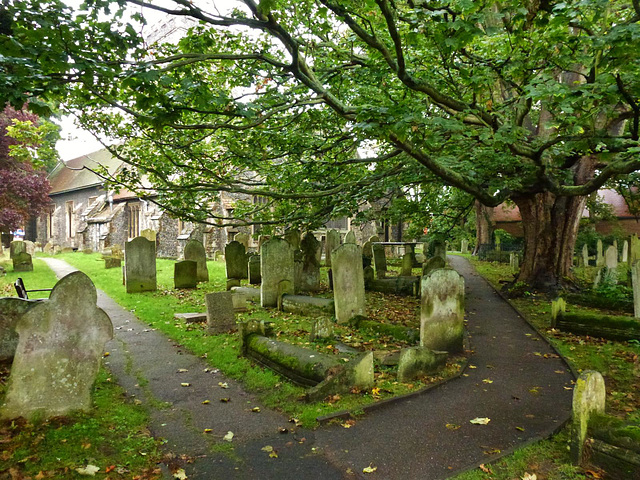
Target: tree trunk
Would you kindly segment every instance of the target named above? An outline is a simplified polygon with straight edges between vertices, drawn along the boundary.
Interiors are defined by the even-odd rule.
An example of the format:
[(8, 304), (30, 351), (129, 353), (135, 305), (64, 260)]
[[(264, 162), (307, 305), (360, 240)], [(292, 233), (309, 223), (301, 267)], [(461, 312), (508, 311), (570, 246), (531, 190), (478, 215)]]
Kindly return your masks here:
[(524, 257), (517, 280), (524, 282), (535, 288), (543, 290), (556, 290), (566, 284), (570, 278), (573, 255), (579, 224), (586, 201), (586, 197), (559, 197), (547, 192), (513, 198), (520, 211), (524, 235)]
[(473, 255), (477, 255), (479, 252), (479, 248), (481, 244), (488, 244), (492, 243), (492, 236), (493, 224), (492, 219), (493, 213), (493, 209), (484, 205), (477, 200), (475, 201), (476, 219), (476, 243)]

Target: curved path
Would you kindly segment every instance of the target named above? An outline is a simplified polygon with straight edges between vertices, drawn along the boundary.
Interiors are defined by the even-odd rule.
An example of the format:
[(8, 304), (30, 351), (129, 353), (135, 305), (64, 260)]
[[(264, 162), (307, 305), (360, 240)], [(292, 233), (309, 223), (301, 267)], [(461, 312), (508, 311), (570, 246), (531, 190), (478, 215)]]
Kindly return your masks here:
[[(330, 479), (353, 478), (405, 479), (444, 479), (458, 472), (490, 461), (499, 455), (551, 434), (570, 417), (572, 376), (566, 365), (543, 339), (475, 272), (466, 259), (450, 255), (451, 265), (466, 278), (466, 309), (471, 346), (470, 365), (462, 376), (419, 395), (394, 402), (369, 412), (348, 429), (335, 424), (312, 431), (290, 429), (292, 425), (279, 413), (261, 407), (261, 413), (252, 413), (250, 408), (261, 405), (256, 399), (219, 373), (204, 372), (208, 365), (146, 326), (99, 291), (98, 304), (110, 315), (115, 327), (115, 339), (108, 345), (110, 369), (129, 395), (136, 396), (152, 408), (152, 433), (166, 439), (169, 452), (195, 457), (193, 462), (183, 466), (189, 479)], [(214, 447), (228, 431), (234, 432), (233, 452), (222, 453)], [(69, 265), (59, 260), (44, 259), (60, 277), (74, 270)], [(477, 417), (490, 418), (488, 425), (474, 425), (469, 421)], [(277, 451), (277, 459), (262, 450), (267, 444)], [(377, 468), (373, 474), (362, 474), (363, 468), (371, 465)], [(230, 403), (219, 403), (221, 397), (233, 398)], [(287, 427), (291, 433), (279, 434), (280, 427)], [(218, 382), (226, 382), (230, 388), (222, 390)], [(205, 427), (214, 430), (210, 435), (202, 434)], [(211, 404), (203, 405), (203, 399), (211, 399)], [(191, 383), (191, 387), (180, 387), (183, 382)], [(159, 402), (170, 402), (163, 409)]]

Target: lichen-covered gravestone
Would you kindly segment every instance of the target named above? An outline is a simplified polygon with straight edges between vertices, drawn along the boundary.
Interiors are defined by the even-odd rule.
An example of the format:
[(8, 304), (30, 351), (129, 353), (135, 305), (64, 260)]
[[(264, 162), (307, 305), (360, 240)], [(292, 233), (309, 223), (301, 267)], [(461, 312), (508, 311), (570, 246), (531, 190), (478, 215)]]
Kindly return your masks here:
[(462, 239), (461, 242), (461, 253), (465, 254), (468, 253), (468, 240), (466, 239)]
[(631, 265), (632, 287), (634, 306), (634, 317), (640, 319), (640, 261), (636, 261)]
[(320, 248), (320, 243), (312, 233), (306, 233), (301, 242), (302, 257), (303, 261), (299, 289), (305, 292), (313, 292), (318, 290), (320, 286), (320, 263), (317, 256), (317, 252)]
[(373, 251), (374, 265), (377, 279), (383, 279), (386, 277), (387, 269), (386, 255), (384, 246), (380, 244), (374, 243), (373, 246)]
[(584, 267), (589, 266), (589, 257), (588, 248), (587, 244), (584, 244), (582, 250), (582, 256)]
[(259, 285), (261, 282), (260, 257), (259, 255), (253, 255), (249, 257), (248, 264), (248, 275), (249, 283), (253, 285)]
[(0, 298), (0, 362), (6, 362), (13, 359), (18, 341), (18, 335), (16, 331), (16, 326), (21, 317), (29, 310), (42, 302), (39, 300), (29, 300), (12, 297)]
[(301, 237), (301, 232), (297, 229), (288, 229), (283, 238), (288, 241), (294, 250), (300, 249)]
[(237, 241), (243, 245), (244, 245), (245, 249), (245, 250), (249, 248), (250, 238), (251, 238), (249, 234), (241, 232), (235, 235), (234, 240)]
[(401, 276), (410, 276), (412, 275), (413, 261), (413, 257), (411, 253), (405, 253), (402, 258), (401, 272)]
[(344, 241), (344, 243), (357, 244), (355, 233), (353, 230), (349, 230), (345, 236)]
[(33, 271), (33, 266), (32, 259), (31, 255), (25, 252), (20, 252), (13, 256), (13, 268), (14, 272), (24, 272)]
[(604, 275), (606, 282), (610, 284), (617, 284), (618, 280), (617, 270), (618, 264), (618, 252), (616, 247), (613, 245), (607, 248), (605, 252), (604, 259), (605, 268)]
[(572, 460), (576, 463), (581, 463), (587, 431), (590, 416), (595, 413), (603, 414), (605, 410), (606, 391), (603, 377), (598, 371), (584, 371), (580, 375), (574, 388), (572, 406), (573, 419), (571, 433), (571, 452)]
[(338, 323), (343, 324), (350, 322), (366, 315), (365, 297), (364, 276), (362, 262), (362, 249), (358, 245), (347, 243), (335, 249), (332, 253), (332, 264), (335, 310), (336, 319)]
[(437, 256), (431, 258), (423, 264), (422, 269), (422, 276), (426, 276), (431, 272), (437, 269), (441, 269), (446, 267), (446, 262), (441, 256)]
[(598, 239), (597, 243), (596, 260), (596, 266), (601, 267), (604, 265), (603, 246), (602, 240)]
[(225, 246), (225, 262), (227, 279), (246, 279), (248, 275), (247, 259), (244, 245), (237, 241), (233, 241)]
[(16, 326), (19, 338), (14, 361), (12, 365), (5, 402), (0, 409), (0, 417), (5, 418), (23, 417), (30, 419), (64, 415), (74, 410), (88, 410), (91, 406), (91, 392), (99, 367), (105, 343), (113, 337), (113, 326), (107, 314), (96, 305), (97, 297), (96, 290), (90, 279), (83, 272), (75, 272), (66, 276), (58, 282), (51, 293), (49, 300), (38, 304), (23, 315)]
[(420, 344), (433, 350), (444, 351), (451, 353), (457, 353), (463, 351), (464, 319), (464, 279), (455, 270), (447, 269), (439, 269), (433, 271), (426, 276), (422, 278), (421, 285), (422, 300), (421, 305), (420, 332)]
[(207, 311), (207, 324), (209, 333), (214, 334), (228, 332), (236, 328), (236, 324), (234, 311), (233, 296), (233, 292), (213, 292), (205, 295), (205, 300)]
[(184, 251), (184, 259), (195, 261), (197, 264), (197, 282), (209, 282), (209, 274), (206, 261), (206, 252), (204, 246), (200, 241), (194, 240), (189, 240), (185, 246)]
[(20, 253), (27, 253), (25, 242), (17, 240), (16, 241), (12, 241), (10, 244), (10, 259), (12, 259), (17, 255)]
[(330, 268), (332, 264), (331, 253), (334, 250), (340, 245), (340, 234), (334, 229), (328, 231), (326, 236), (325, 251), (325, 265)]
[(143, 237), (137, 237), (125, 244), (125, 283), (127, 293), (134, 293), (148, 291), (155, 291), (157, 288), (156, 273), (156, 250), (155, 243)]
[(446, 243), (440, 240), (435, 240), (433, 246), (434, 244), (434, 256), (439, 256), (443, 259), (446, 260), (446, 256), (447, 248)]
[(281, 293), (293, 294), (294, 276), (294, 251), (290, 244), (286, 240), (279, 238), (271, 238), (262, 245), (261, 249), (260, 262), (262, 282), (261, 285), (261, 307), (276, 307), (278, 304), (278, 287), (281, 281), (289, 281), (290, 288), (286, 291)]
[(197, 262), (192, 260), (185, 260), (174, 263), (174, 285), (176, 289), (183, 288), (196, 288), (198, 282), (197, 273), (198, 273), (197, 266)]

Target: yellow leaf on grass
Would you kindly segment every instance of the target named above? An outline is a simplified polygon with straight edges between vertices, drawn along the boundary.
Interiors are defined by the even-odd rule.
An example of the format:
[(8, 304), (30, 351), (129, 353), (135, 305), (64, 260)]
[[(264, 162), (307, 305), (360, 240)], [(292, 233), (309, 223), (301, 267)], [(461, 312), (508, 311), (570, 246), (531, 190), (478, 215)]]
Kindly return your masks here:
[(480, 425), (487, 425), (490, 421), (490, 419), (485, 417), (478, 417), (471, 420), (470, 419), (470, 423)]
[(85, 467), (81, 467), (76, 469), (76, 472), (80, 474), (80, 475), (89, 476), (95, 476), (95, 475), (100, 469), (100, 468), (94, 465), (89, 464)]

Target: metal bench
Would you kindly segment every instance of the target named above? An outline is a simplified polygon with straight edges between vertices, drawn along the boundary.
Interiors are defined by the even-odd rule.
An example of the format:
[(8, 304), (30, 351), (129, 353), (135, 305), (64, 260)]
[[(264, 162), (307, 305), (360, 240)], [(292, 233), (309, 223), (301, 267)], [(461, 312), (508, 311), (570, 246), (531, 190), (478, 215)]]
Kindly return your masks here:
[(41, 289), (37, 289), (27, 290), (22, 279), (23, 278), (18, 277), (14, 284), (18, 297), (22, 299), (28, 299), (28, 293), (30, 292), (51, 291), (53, 288)]

